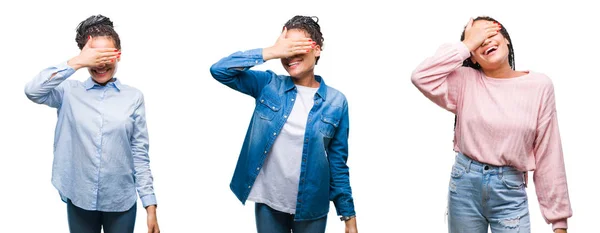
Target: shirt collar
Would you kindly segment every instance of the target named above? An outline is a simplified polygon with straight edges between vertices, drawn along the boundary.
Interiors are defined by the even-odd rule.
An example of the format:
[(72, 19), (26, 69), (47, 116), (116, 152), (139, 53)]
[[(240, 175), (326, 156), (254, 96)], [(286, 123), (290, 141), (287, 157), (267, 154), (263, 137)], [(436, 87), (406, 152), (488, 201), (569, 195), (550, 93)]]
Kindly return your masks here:
[[(320, 83), (320, 85), (317, 91), (317, 94), (324, 100), (326, 100), (327, 88), (327, 87), (322, 77), (318, 75), (315, 75), (315, 80)], [(293, 82), (292, 77), (290, 77), (285, 80), (285, 90), (286, 92), (291, 90), (295, 88), (295, 84)]]
[[(84, 82), (84, 86), (86, 90), (92, 89), (92, 88), (96, 87), (100, 87), (102, 86), (93, 81), (94, 80), (90, 77)], [(114, 77), (112, 82), (107, 83), (106, 87), (107, 86), (116, 88), (119, 92), (122, 88), (122, 85), (119, 80), (115, 77)]]

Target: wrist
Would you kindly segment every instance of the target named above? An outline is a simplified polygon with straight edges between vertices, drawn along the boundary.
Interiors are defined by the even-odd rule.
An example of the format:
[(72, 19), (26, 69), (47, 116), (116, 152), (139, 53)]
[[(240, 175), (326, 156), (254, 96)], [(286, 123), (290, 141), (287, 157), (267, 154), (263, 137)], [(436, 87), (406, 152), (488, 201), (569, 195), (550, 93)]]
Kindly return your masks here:
[(480, 46), (476, 44), (475, 44), (472, 42), (468, 40), (464, 40), (461, 42), (466, 45), (470, 52), (474, 51), (478, 47)]
[(72, 68), (77, 71), (79, 69), (83, 67), (83, 65), (79, 62), (78, 57), (77, 55), (76, 57), (74, 57), (67, 61), (67, 65), (71, 67)]
[(268, 48), (263, 48), (262, 52), (263, 60), (266, 61), (277, 58), (274, 52), (272, 51), (274, 50), (273, 47), (266, 47)]
[(145, 208), (148, 214), (155, 214), (156, 212), (156, 207), (158, 206), (154, 205), (150, 205)]

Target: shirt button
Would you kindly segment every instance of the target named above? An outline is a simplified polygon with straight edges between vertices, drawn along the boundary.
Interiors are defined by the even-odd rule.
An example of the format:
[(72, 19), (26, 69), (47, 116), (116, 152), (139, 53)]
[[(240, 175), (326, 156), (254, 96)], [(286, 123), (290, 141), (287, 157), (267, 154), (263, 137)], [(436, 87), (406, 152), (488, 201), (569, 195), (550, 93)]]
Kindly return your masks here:
[(293, 102), (294, 100), (292, 97), (291, 101)]
[(284, 118), (287, 118), (287, 115), (284, 115)]
[(273, 107), (271, 108), (274, 110), (277, 108)]
[(248, 186), (248, 188), (251, 188), (251, 186)]
[(486, 165), (484, 168), (484, 170), (489, 170), (489, 166)]
[(276, 134), (277, 133), (273, 133), (274, 137)]
[(260, 102), (263, 103), (264, 101), (264, 99), (261, 99)]
[(303, 162), (306, 162), (306, 159), (303, 159)]
[(256, 170), (260, 170), (260, 167), (257, 167)]
[(264, 151), (264, 154), (267, 154), (267, 151)]
[(257, 60), (254, 62), (257, 64), (260, 62)]

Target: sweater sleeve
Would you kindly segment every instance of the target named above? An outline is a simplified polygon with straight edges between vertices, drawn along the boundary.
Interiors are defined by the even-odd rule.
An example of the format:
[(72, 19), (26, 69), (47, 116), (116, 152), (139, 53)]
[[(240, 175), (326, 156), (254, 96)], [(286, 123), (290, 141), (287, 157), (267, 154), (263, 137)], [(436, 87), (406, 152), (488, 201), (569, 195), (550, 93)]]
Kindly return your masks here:
[(539, 112), (534, 149), (536, 168), (533, 175), (539, 204), (543, 216), (547, 223), (552, 223), (553, 229), (562, 228), (567, 228), (567, 218), (572, 217), (572, 211), (568, 193), (566, 175), (561, 143), (556, 112), (554, 92), (553, 86), (550, 81), (543, 92), (542, 101)]
[(463, 61), (470, 57), (470, 50), (461, 42), (451, 44), (442, 45), (433, 56), (428, 58), (419, 65), (413, 72), (411, 78), (412, 83), (416, 86), (418, 90), (434, 103), (447, 110), (456, 114), (458, 102), (462, 95), (462, 88), (465, 81), (465, 73), (473, 69), (462, 66)]

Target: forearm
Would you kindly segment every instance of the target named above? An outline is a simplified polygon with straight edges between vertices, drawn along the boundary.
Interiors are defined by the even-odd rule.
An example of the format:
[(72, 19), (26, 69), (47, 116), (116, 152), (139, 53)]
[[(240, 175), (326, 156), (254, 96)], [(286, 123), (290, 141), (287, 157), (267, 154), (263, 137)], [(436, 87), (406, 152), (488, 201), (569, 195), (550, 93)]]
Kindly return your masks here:
[(58, 65), (46, 68), (39, 73), (36, 77), (26, 84), (24, 91), (27, 97), (32, 101), (39, 104), (46, 104), (55, 107), (59, 105), (62, 98), (62, 90), (58, 86), (75, 72), (73, 68), (67, 65), (67, 61)]

